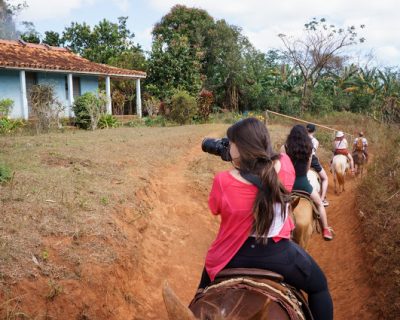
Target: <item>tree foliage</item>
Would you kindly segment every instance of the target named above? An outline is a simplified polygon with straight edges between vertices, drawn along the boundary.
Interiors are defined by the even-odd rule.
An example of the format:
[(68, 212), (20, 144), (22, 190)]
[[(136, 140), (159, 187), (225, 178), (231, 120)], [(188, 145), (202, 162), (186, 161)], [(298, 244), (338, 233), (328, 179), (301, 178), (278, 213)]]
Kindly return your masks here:
[(62, 36), (62, 43), (71, 48), (72, 51), (92, 61), (100, 63), (108, 63), (111, 58), (119, 55), (135, 46), (133, 42), (134, 34), (130, 32), (126, 25), (128, 17), (118, 17), (118, 23), (114, 23), (104, 19), (92, 28), (84, 22), (81, 24), (73, 21), (70, 26), (65, 29)]
[(244, 48), (252, 46), (242, 34), (240, 28), (228, 24), (223, 20), (216, 21), (204, 10), (177, 5), (156, 24), (153, 30), (153, 44), (149, 62), (149, 83), (156, 84), (158, 90), (152, 93), (162, 99), (170, 95), (175, 88), (185, 90), (195, 97), (203, 86), (215, 92), (216, 102), (231, 110), (239, 110), (240, 95), (244, 85), (244, 79), (245, 63), (242, 55)]
[(190, 123), (197, 112), (197, 108), (196, 99), (187, 92), (186, 91), (178, 90), (172, 95), (170, 103), (170, 112), (169, 116), (172, 120), (178, 122), (176, 123), (183, 124)]
[(45, 36), (42, 41), (42, 43), (52, 46), (54, 46), (58, 47), (62, 45), (62, 41), (61, 37), (59, 33), (54, 31), (47, 31), (43, 34), (45, 34)]
[(41, 36), (39, 32), (36, 29), (33, 23), (32, 22), (24, 21), (23, 20), (22, 24), (24, 28), (24, 31), (20, 34), (20, 38), (26, 42), (39, 44), (41, 42), (40, 38)]
[[(310, 97), (313, 89), (322, 76), (323, 72), (333, 68), (342, 68), (344, 57), (340, 56), (345, 48), (360, 42), (364, 42), (365, 38), (359, 37), (355, 26), (350, 26), (346, 28), (339, 28), (332, 24), (330, 24), (323, 18), (319, 20), (315, 19), (305, 24), (305, 34), (299, 38), (295, 38), (289, 37), (284, 34), (279, 35), (285, 48), (285, 54), (287, 58), (292, 64), (298, 68), (303, 78), (302, 106), (305, 110), (310, 102)], [(366, 27), (361, 24), (360, 28)]]
[(162, 99), (172, 96), (175, 89), (184, 90), (195, 96), (201, 87), (200, 64), (198, 60), (194, 59), (191, 54), (191, 49), (189, 43), (188, 38), (184, 36), (176, 35), (176, 38), (168, 46), (161, 40), (156, 40), (153, 42), (152, 51), (150, 55), (148, 70), (149, 75), (147, 83), (154, 84), (152, 94)]

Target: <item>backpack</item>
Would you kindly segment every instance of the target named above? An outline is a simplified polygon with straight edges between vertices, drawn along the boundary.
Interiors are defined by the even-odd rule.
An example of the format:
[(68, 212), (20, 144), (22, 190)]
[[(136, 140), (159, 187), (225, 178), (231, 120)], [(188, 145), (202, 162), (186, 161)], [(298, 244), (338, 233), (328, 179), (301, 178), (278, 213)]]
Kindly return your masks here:
[(363, 142), (361, 138), (358, 138), (356, 144), (356, 150), (359, 151), (363, 151), (364, 147), (364, 146)]

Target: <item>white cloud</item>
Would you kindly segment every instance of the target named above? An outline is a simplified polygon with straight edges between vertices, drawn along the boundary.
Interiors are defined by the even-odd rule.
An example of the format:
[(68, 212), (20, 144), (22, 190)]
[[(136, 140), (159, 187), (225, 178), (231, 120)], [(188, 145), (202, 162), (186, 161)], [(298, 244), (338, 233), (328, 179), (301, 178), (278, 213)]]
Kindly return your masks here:
[(142, 45), (144, 50), (151, 50), (151, 42), (152, 36), (151, 34), (153, 27), (149, 27), (137, 32), (135, 32), (135, 36), (134, 41)]
[(130, 0), (112, 0), (112, 2), (116, 4), (119, 9), (124, 12), (128, 13), (130, 6)]
[[(77, 9), (87, 4), (93, 4), (96, 0), (65, 0), (61, 1), (53, 0), (27, 0), (28, 7), (20, 13), (19, 20), (35, 21), (35, 22), (43, 20), (51, 19), (55, 19), (63, 17), (68, 16), (72, 10)], [(11, 3), (19, 3), (22, 1), (16, 0), (12, 0)]]

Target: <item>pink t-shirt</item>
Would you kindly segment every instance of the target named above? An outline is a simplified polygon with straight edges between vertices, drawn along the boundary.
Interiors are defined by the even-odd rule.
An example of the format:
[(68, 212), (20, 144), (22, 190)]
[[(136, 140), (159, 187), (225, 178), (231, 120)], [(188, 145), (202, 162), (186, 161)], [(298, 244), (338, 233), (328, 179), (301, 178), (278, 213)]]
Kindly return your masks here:
[[(221, 215), (220, 229), (216, 238), (209, 249), (206, 257), (205, 266), (211, 280), (213, 280), (218, 272), (222, 270), (238, 251), (249, 236), (253, 225), (253, 219), (252, 210), (254, 201), (258, 191), (257, 187), (251, 184), (247, 184), (234, 178), (228, 170), (217, 174), (214, 179), (212, 189), (209, 196), (209, 206), (212, 213), (216, 215)], [(286, 154), (282, 154), (280, 159), (281, 167), (278, 176), (284, 186), (291, 192), (295, 178), (295, 172), (292, 164), (289, 158)], [(288, 216), (283, 225), (281, 230), (278, 235), (271, 238), (275, 241), (279, 241), (283, 238), (289, 239), (294, 226), (292, 219)]]

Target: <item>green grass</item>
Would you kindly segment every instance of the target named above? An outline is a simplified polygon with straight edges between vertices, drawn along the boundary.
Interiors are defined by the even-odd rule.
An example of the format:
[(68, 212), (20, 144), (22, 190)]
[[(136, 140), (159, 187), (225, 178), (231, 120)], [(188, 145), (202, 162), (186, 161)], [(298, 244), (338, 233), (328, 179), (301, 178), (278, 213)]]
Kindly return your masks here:
[(12, 177), (12, 172), (11, 170), (7, 165), (0, 163), (0, 183), (4, 183), (10, 181)]

